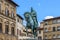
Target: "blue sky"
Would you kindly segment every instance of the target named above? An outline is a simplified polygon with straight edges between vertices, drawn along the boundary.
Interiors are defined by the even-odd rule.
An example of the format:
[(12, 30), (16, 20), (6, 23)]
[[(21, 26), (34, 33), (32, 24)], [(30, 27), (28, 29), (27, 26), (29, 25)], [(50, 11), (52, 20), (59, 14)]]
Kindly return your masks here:
[(34, 9), (35, 11), (36, 9), (38, 22), (42, 22), (40, 21), (45, 20), (43, 19), (47, 16), (54, 16), (55, 17), (60, 16), (60, 0), (14, 0), (14, 2), (15, 2), (20, 6), (18, 7), (17, 8), (17, 13), (21, 15), (23, 17), (25, 16), (23, 14), (25, 13), (23, 12), (30, 11), (30, 7), (33, 7)]

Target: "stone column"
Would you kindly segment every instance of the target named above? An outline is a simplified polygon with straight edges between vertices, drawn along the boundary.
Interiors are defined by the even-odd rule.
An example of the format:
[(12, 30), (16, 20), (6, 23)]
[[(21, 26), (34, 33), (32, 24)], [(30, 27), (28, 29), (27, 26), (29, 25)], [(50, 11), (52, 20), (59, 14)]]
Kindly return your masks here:
[(3, 18), (2, 27), (2, 32), (5, 33), (5, 20)]
[(14, 28), (15, 36), (17, 36), (17, 33), (16, 22)]
[(11, 23), (9, 21), (9, 34), (11, 34)]

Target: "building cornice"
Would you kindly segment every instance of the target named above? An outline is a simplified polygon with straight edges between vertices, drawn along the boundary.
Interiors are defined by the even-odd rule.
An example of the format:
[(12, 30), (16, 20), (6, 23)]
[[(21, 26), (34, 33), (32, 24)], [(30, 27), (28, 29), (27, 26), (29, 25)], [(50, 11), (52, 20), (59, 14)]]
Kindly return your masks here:
[(18, 13), (17, 16), (23, 20), (23, 19)]

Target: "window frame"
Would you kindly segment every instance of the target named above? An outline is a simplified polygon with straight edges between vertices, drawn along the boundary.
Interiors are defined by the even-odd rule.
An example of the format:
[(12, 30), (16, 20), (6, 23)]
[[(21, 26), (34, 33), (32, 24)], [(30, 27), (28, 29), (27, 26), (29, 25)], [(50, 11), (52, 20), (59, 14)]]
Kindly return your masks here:
[(41, 30), (39, 30), (39, 34), (41, 34)]
[(58, 33), (57, 38), (60, 38), (60, 34), (59, 35)]
[(11, 27), (11, 34), (14, 35), (15, 35), (14, 27)]
[(14, 12), (12, 10), (11, 15), (11, 17), (14, 18)]
[(8, 34), (9, 30), (9, 25), (5, 25), (5, 33)]
[(60, 31), (60, 26), (58, 26), (57, 29), (57, 31)]
[(44, 39), (48, 39), (47, 35), (46, 34)]
[(54, 33), (53, 38), (56, 38), (56, 35)]
[(53, 20), (52, 23), (52, 24), (56, 24), (57, 22), (57, 20)]
[(8, 8), (5, 8), (5, 15), (8, 16), (9, 16), (9, 12)]
[(38, 40), (42, 40), (42, 37), (40, 36), (39, 35)]
[(54, 27), (52, 29), (54, 33), (56, 31), (56, 27)]
[(44, 28), (45, 31), (43, 32), (48, 32), (48, 29), (46, 28)]
[(60, 23), (60, 19), (59, 20), (58, 18), (57, 23)]
[(48, 22), (45, 22), (45, 25), (48, 25)]

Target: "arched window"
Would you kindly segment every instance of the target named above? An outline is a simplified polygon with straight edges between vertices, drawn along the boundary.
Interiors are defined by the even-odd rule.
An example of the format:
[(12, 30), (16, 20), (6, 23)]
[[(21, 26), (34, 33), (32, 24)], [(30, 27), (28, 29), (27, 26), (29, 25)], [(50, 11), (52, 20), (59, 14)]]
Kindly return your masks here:
[(14, 18), (14, 12), (12, 10), (11, 15), (11, 17)]
[(5, 8), (5, 15), (8, 16), (9, 16), (9, 12), (8, 8)]
[(5, 33), (8, 34), (9, 30), (9, 25), (5, 25)]
[(5, 22), (5, 33), (8, 34), (9, 30), (9, 22)]
[(15, 35), (15, 29), (14, 31), (15, 27), (14, 29), (15, 25), (13, 22), (11, 25), (11, 35)]
[(11, 33), (13, 36), (15, 32), (14, 31), (14, 27), (11, 27)]

